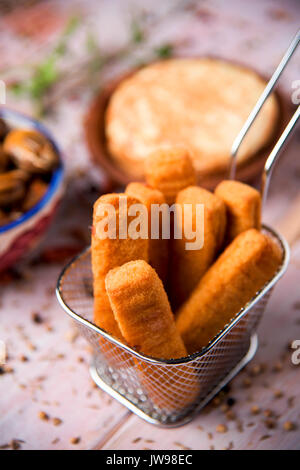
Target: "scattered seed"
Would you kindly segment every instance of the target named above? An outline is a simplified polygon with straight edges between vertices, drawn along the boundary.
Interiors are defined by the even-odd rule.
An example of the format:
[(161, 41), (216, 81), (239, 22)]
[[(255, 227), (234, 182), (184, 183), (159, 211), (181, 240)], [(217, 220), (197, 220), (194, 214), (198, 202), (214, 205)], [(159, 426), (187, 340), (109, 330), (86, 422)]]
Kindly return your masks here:
[(255, 376), (259, 375), (262, 371), (261, 365), (257, 364), (258, 365), (254, 365), (250, 371), (250, 375)]
[(29, 350), (34, 351), (38, 348), (32, 343), (31, 342), (27, 342), (27, 346)]
[(263, 435), (260, 439), (260, 441), (262, 441), (270, 438), (272, 436), (267, 434), (265, 435)]
[(43, 411), (40, 411), (38, 414), (39, 419), (43, 420), (44, 421), (48, 421), (49, 419), (49, 415)]
[(224, 424), (219, 424), (216, 428), (216, 432), (221, 433), (226, 433), (228, 431), (228, 427)]
[(79, 335), (78, 331), (74, 329), (70, 329), (72, 330), (68, 330), (65, 335), (65, 338), (68, 342), (73, 343), (75, 342)]
[(24, 442), (16, 439), (14, 439), (10, 442), (10, 446), (12, 450), (19, 450), (21, 447), (21, 442)]
[(229, 397), (227, 400), (227, 405), (230, 407), (234, 406), (235, 402), (236, 404), (236, 399), (232, 397)]
[(265, 426), (269, 429), (274, 429), (276, 426), (276, 421), (274, 420), (275, 419), (269, 418), (264, 421)]
[(274, 398), (278, 399), (283, 397), (283, 395), (284, 395), (282, 391), (278, 390), (277, 389), (274, 393)]
[(252, 415), (256, 415), (260, 413), (261, 411), (260, 407), (256, 405), (253, 405), (251, 408), (251, 413)]
[(4, 444), (0, 445), (0, 450), (5, 450), (10, 448), (10, 446), (11, 448), (10, 443), (6, 443), (8, 444)]
[(232, 410), (228, 410), (226, 414), (226, 418), (229, 420), (234, 420), (236, 419), (236, 415), (235, 414)]
[(79, 443), (81, 440), (81, 438), (79, 437), (73, 437), (70, 439), (70, 443), (75, 445)]
[(225, 413), (229, 410), (229, 406), (227, 404), (223, 404), (222, 406), (221, 404), (221, 411)]
[(229, 393), (231, 388), (230, 385), (231, 384), (226, 384), (223, 388), (221, 392), (221, 393), (225, 393), (225, 394)]
[(55, 426), (57, 426), (61, 424), (62, 424), (62, 420), (60, 418), (56, 417), (55, 416), (52, 420), (52, 421)]
[(244, 430), (244, 429), (243, 425), (241, 421), (238, 421), (237, 424), (237, 429), (241, 434)]
[(38, 312), (33, 312), (32, 315), (32, 321), (37, 324), (40, 324), (44, 322), (43, 318), (41, 316)]
[(279, 361), (275, 363), (272, 369), (273, 372), (278, 372), (282, 371), (283, 367), (282, 363)]
[(243, 385), (245, 388), (249, 388), (252, 384), (252, 380), (251, 382), (250, 378), (247, 377), (243, 379)]
[(286, 421), (283, 426), (284, 430), (287, 431), (292, 431), (296, 429), (296, 427), (295, 423), (290, 421)]
[(213, 405), (217, 407), (218, 406), (221, 404), (221, 399), (219, 397), (215, 397), (212, 402)]
[(186, 446), (183, 444), (179, 442), (174, 442), (174, 446), (175, 445), (179, 447), (184, 450), (191, 450), (191, 448)]
[(29, 360), (27, 356), (23, 355), (20, 356), (20, 361), (23, 362), (28, 362)]
[(268, 409), (266, 409), (263, 413), (265, 417), (269, 418), (274, 416), (274, 414), (272, 410)]
[(288, 398), (287, 403), (289, 408), (292, 408), (294, 405), (295, 398), (296, 397), (292, 396)]
[(135, 438), (132, 442), (132, 443), (136, 443), (140, 441), (141, 441), (141, 437), (139, 437)]
[(42, 382), (46, 380), (47, 378), (47, 376), (43, 375), (38, 376), (36, 379), (38, 382)]

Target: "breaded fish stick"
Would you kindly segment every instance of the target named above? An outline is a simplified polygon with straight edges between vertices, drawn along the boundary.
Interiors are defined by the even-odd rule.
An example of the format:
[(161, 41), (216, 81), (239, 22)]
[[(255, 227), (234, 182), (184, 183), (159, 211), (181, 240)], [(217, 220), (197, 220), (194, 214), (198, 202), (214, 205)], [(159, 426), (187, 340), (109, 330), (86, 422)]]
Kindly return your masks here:
[(155, 269), (161, 280), (165, 283), (167, 279), (168, 265), (168, 240), (160, 238), (158, 239), (151, 238), (151, 208), (152, 204), (160, 205), (165, 203), (164, 195), (158, 190), (149, 187), (142, 183), (134, 182), (128, 185), (125, 192), (128, 195), (137, 199), (146, 206), (148, 213), (148, 225), (149, 247), (149, 264)]
[[(107, 273), (113, 268), (135, 259), (148, 259), (148, 240), (142, 239), (133, 239), (127, 236), (124, 240), (119, 238), (119, 224), (127, 221), (123, 220), (128, 214), (121, 212), (120, 218), (119, 203), (127, 203), (127, 210), (133, 204), (138, 204), (139, 200), (123, 194), (107, 194), (100, 197), (95, 203), (94, 208), (92, 238), (92, 266), (94, 281), (94, 320), (95, 324), (116, 337), (121, 338), (120, 330), (114, 318), (106, 292), (105, 287), (105, 278)], [(106, 209), (108, 204), (115, 210), (116, 232), (116, 238), (104, 238), (108, 225), (103, 226), (104, 221), (108, 216)], [(132, 217), (128, 217), (129, 224)], [(111, 218), (115, 217), (112, 213)]]
[[(176, 200), (176, 207), (175, 214), (180, 210), (183, 218), (175, 216), (176, 223), (182, 234), (182, 238), (172, 240), (172, 250), (171, 254), (172, 258), (171, 280), (172, 304), (177, 308), (187, 299), (209, 267), (215, 259), (222, 245), (224, 237), (226, 224), (226, 214), (225, 205), (223, 201), (209, 191), (196, 186), (191, 186), (178, 193)], [(191, 219), (193, 231), (197, 231), (197, 236), (199, 239), (202, 231), (203, 240), (203, 244), (202, 248), (187, 250), (187, 243), (193, 242), (185, 236), (184, 225), (186, 219)], [(197, 215), (196, 208), (198, 204), (204, 206), (204, 219), (201, 224), (200, 216)]]
[(206, 346), (224, 327), (256, 293), (260, 289), (270, 280), (280, 265), (282, 254), (280, 247), (270, 238), (255, 229), (251, 229), (238, 235), (220, 256), (203, 277), (191, 296), (181, 308), (176, 317), (176, 325), (183, 338), (186, 347), (189, 353), (200, 351), (202, 347)]
[(188, 152), (185, 148), (177, 147), (172, 148), (162, 148), (149, 155), (145, 163), (145, 175), (147, 184), (153, 188), (160, 190), (164, 194), (166, 201), (169, 205), (173, 204), (179, 191), (180, 191), (188, 186), (196, 184), (196, 174), (190, 157)]
[(171, 311), (168, 299), (162, 283), (154, 269), (149, 264), (142, 260), (137, 260), (125, 264), (110, 271), (106, 277), (106, 289), (114, 315), (124, 338), (131, 347), (144, 354), (161, 359), (172, 359), (186, 356), (186, 350), (175, 325), (174, 317)]
[(261, 197), (259, 192), (249, 185), (236, 181), (224, 180), (215, 188), (215, 193), (219, 198), (223, 200), (226, 206), (227, 217), (226, 242), (229, 243), (238, 235), (244, 231), (253, 228), (260, 230), (261, 224)]
[[(152, 267), (145, 262), (140, 260), (128, 263), (109, 272), (106, 278), (106, 287), (109, 299), (116, 319), (123, 336), (129, 345), (141, 353), (160, 359), (174, 359), (184, 357), (187, 353), (182, 340), (176, 328), (174, 317), (171, 311), (167, 296), (161, 281)], [(185, 363), (167, 368), (163, 365), (152, 364), (135, 357), (135, 362), (137, 366), (142, 387), (146, 389), (149, 398), (153, 403), (166, 411), (170, 412), (184, 408), (194, 401), (199, 392), (199, 383), (193, 365)]]

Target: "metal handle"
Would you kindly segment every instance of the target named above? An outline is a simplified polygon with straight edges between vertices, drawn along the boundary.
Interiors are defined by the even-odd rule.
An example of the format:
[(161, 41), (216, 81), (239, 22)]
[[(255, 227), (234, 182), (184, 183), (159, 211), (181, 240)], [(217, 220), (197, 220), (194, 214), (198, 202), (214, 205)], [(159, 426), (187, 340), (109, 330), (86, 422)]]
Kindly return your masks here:
[(300, 116), (300, 107), (299, 105), (294, 114), (286, 127), (280, 137), (270, 154), (265, 163), (262, 179), (261, 193), (262, 195), (262, 205), (264, 206), (267, 196), (272, 171), (282, 148), (285, 142), (289, 136), (296, 124)]
[(298, 30), (297, 34), (296, 34), (287, 50), (282, 59), (268, 83), (249, 116), (235, 140), (232, 146), (230, 156), (230, 173), (229, 178), (234, 180), (236, 171), (236, 160), (237, 154), (242, 143), (245, 137), (248, 132), (266, 100), (269, 96), (283, 71), (296, 49), (299, 44), (300, 40), (300, 30)]

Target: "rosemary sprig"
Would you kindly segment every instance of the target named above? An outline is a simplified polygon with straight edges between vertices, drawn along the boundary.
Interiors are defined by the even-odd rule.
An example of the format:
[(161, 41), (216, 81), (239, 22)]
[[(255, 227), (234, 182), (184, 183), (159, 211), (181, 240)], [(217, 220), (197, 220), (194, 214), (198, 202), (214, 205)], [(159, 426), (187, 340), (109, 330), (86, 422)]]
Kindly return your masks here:
[(170, 58), (173, 54), (174, 50), (174, 46), (171, 43), (167, 43), (157, 48), (155, 48), (155, 52), (158, 58), (165, 59)]
[(25, 81), (16, 81), (10, 86), (10, 90), (17, 95), (23, 94), (29, 96), (35, 105), (36, 107), (36, 112), (39, 114), (44, 112), (42, 100), (45, 95), (57, 81), (60, 76), (58, 61), (67, 52), (68, 41), (70, 37), (79, 25), (79, 18), (74, 16), (70, 18), (58, 42), (51, 53), (41, 63), (34, 66), (32, 72), (31, 77)]
[[(156, 58), (167, 59), (174, 53), (175, 45), (168, 42), (155, 47), (149, 45), (153, 28), (161, 22), (163, 18), (153, 15), (149, 17), (143, 12), (139, 18), (135, 15), (130, 27), (131, 28), (128, 43), (117, 51), (111, 52), (103, 52), (92, 32), (88, 31), (85, 44), (87, 53), (85, 59), (66, 70), (62, 71), (60, 67), (62, 57), (69, 51), (69, 42), (74, 32), (78, 27), (81, 20), (77, 17), (71, 17), (66, 26), (60, 38), (51, 52), (42, 62), (32, 67), (29, 79), (22, 81), (13, 81), (9, 88), (15, 95), (26, 95), (32, 100), (37, 114), (44, 114), (51, 110), (59, 100), (80, 87), (87, 86), (91, 89), (100, 85), (101, 73), (112, 65), (118, 64), (125, 60), (131, 62), (133, 66), (146, 63)], [(136, 58), (136, 54), (143, 44), (144, 58)], [(178, 12), (178, 6), (174, 2), (172, 11)], [(170, 12), (166, 12), (165, 16), (169, 16)]]

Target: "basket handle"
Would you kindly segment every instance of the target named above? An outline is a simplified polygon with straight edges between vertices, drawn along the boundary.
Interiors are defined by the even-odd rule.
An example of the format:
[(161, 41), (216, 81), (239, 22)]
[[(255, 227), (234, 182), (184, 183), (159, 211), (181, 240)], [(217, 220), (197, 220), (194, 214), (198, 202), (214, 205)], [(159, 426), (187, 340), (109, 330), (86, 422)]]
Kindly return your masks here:
[(290, 202), (288, 209), (284, 216), (276, 225), (276, 227), (280, 233), (282, 233), (285, 238), (289, 244), (291, 246), (299, 240), (300, 232), (300, 220), (299, 216), (300, 210), (300, 194), (295, 199)]
[(272, 150), (265, 163), (262, 178), (261, 188), (262, 202), (262, 207), (264, 207), (266, 200), (270, 182), (271, 177), (274, 166), (279, 156), (283, 146), (294, 128), (300, 116), (300, 104), (296, 110), (291, 119), (284, 130), (279, 139)]
[(240, 147), (244, 139), (256, 118), (260, 111), (263, 105), (269, 96), (282, 73), (286, 66), (299, 44), (300, 40), (300, 30), (298, 30), (297, 34), (296, 34), (284, 55), (279, 64), (265, 88), (251, 112), (238, 135), (234, 141), (231, 149), (230, 156), (230, 164), (229, 179), (235, 179), (236, 169), (236, 158)]

